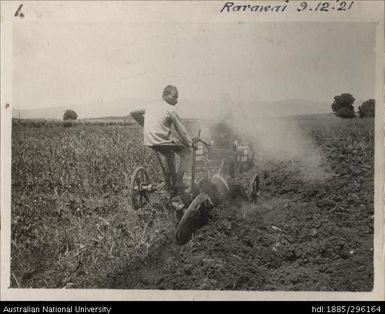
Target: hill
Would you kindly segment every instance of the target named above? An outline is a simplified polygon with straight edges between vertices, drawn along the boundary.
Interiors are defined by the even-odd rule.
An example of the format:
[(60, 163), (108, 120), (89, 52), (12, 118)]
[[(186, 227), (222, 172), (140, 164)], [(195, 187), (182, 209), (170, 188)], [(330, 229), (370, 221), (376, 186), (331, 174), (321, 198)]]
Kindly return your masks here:
[[(263, 116), (289, 116), (320, 113), (331, 113), (330, 104), (302, 99), (294, 99), (282, 101), (262, 102), (240, 102), (233, 101), (226, 103), (217, 100), (185, 99), (181, 99), (180, 104), (178, 109), (182, 118), (192, 118), (222, 119), (230, 110), (240, 112), (246, 115), (258, 117)], [(134, 99), (119, 99), (114, 101), (84, 105), (76, 105), (65, 107), (22, 109), (14, 109), (13, 114), (13, 118), (26, 119), (57, 119), (61, 120), (66, 109), (71, 109), (77, 112), (79, 119), (116, 120), (124, 120), (128, 118), (129, 113), (132, 109), (144, 106), (149, 103), (142, 100)]]

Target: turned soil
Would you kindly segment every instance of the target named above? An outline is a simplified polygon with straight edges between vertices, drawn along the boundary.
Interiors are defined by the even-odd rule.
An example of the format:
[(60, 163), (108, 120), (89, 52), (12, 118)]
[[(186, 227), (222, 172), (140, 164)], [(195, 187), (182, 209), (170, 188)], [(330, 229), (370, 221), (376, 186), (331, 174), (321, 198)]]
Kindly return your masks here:
[(171, 230), (157, 247), (153, 247), (147, 256), (128, 259), (127, 264), (119, 262), (109, 269), (105, 287), (114, 288), (149, 289), (191, 289), (309, 291), (370, 291), (373, 287), (373, 230), (374, 212), (373, 151), (355, 151), (340, 139), (323, 146), (326, 157), (324, 168), (327, 174), (320, 180), (308, 179), (297, 171), (302, 162), (284, 162), (272, 163), (244, 174), (231, 183), (247, 188), (248, 179), (254, 171), (261, 171), (262, 182), (260, 198), (253, 204), (235, 195), (228, 201), (212, 210), (207, 224), (196, 232), (192, 240), (184, 245), (177, 245), (174, 238), (175, 230)]

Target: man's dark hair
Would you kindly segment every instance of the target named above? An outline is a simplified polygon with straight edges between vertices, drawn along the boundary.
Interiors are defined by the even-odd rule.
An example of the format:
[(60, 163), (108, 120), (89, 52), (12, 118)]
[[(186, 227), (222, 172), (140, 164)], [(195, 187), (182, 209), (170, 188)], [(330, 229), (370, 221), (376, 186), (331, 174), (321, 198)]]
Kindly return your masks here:
[(177, 88), (176, 87), (172, 85), (169, 85), (165, 87), (163, 91), (163, 95), (162, 96), (163, 98), (171, 93), (172, 90), (177, 90)]

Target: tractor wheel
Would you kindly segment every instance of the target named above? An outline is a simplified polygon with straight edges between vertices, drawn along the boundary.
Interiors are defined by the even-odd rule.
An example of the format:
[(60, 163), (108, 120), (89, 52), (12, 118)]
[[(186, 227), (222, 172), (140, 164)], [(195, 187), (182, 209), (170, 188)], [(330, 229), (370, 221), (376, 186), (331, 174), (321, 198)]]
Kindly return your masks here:
[(254, 174), (250, 182), (249, 186), (249, 190), (250, 200), (254, 203), (256, 202), (259, 195), (260, 189), (260, 182), (258, 173)]

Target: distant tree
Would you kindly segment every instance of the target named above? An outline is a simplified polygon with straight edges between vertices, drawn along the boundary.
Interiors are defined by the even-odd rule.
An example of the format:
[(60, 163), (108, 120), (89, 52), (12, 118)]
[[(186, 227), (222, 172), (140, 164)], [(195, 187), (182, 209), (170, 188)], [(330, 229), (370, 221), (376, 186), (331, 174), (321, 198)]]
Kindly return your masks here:
[(70, 109), (66, 110), (63, 116), (63, 120), (76, 120), (78, 116), (76, 112)]
[(336, 112), (336, 116), (340, 117), (341, 118), (354, 118), (355, 116), (354, 109), (347, 107), (342, 107)]
[[(355, 100), (355, 99), (351, 94), (347, 93), (342, 94), (334, 97), (334, 101), (331, 106), (332, 109), (334, 113), (338, 116), (342, 118), (354, 118), (354, 109), (353, 104)], [(340, 110), (343, 109), (345, 110)]]
[(370, 117), (374, 117), (375, 115), (375, 100), (373, 99), (369, 99), (362, 103), (362, 105), (358, 107), (358, 111), (360, 119), (361, 118)]

